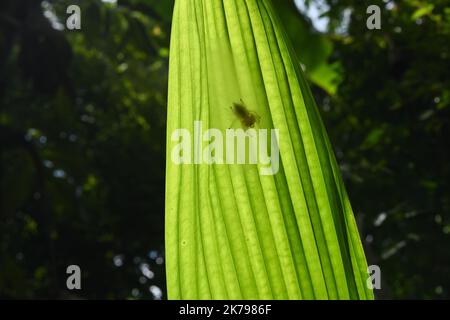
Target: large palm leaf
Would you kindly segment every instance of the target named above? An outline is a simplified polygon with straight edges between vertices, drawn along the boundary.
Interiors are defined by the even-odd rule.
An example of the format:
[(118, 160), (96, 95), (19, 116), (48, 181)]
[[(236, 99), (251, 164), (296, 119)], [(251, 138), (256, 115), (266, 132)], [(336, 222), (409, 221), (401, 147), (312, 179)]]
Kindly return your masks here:
[[(351, 207), (325, 130), (315, 103), (301, 69), (269, 0), (177, 0), (174, 11), (170, 59), (167, 154), (166, 203), (166, 249), (168, 296), (173, 299), (369, 299), (374, 296), (366, 286), (367, 266)], [(278, 143), (280, 150), (280, 169), (275, 175), (261, 175), (262, 164), (177, 164), (172, 161), (174, 149), (180, 142), (171, 134), (180, 128), (187, 129), (192, 138), (199, 133), (194, 130), (194, 121), (201, 121), (203, 130), (215, 127), (225, 134), (227, 128), (236, 127), (236, 116), (231, 109), (232, 104), (241, 100), (261, 118), (254, 129), (278, 129)], [(192, 155), (197, 152), (192, 143)]]

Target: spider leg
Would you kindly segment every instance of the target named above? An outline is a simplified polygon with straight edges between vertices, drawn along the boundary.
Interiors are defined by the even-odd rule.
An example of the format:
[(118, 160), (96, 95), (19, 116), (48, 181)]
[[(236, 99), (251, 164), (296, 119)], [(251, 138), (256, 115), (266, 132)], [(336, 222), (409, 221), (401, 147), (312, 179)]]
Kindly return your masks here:
[(234, 126), (237, 121), (239, 121), (239, 119), (234, 119), (228, 129), (230, 129)]

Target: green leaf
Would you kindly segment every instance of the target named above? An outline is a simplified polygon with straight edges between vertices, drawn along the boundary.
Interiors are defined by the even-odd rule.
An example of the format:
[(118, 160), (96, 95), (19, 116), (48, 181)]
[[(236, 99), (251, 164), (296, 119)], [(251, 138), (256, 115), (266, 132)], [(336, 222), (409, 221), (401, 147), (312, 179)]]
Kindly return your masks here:
[(372, 148), (380, 142), (383, 137), (385, 133), (385, 128), (383, 127), (379, 128), (376, 128), (370, 131), (368, 134), (361, 147), (364, 149), (367, 149)]
[(434, 5), (432, 4), (423, 4), (422, 7), (421, 7), (414, 12), (411, 17), (412, 20), (416, 20), (432, 12), (434, 8)]
[(341, 81), (341, 67), (338, 62), (330, 63), (329, 60), (333, 50), (333, 43), (326, 35), (318, 32), (308, 23), (298, 11), (293, 1), (281, 1), (277, 3), (276, 10), (282, 17), (282, 21), (283, 25), (287, 31), (287, 35), (292, 39), (293, 48), (298, 55), (299, 61), (305, 66), (305, 73), (310, 81), (327, 92), (329, 95), (335, 95), (337, 88)]
[(313, 69), (309, 71), (309, 79), (314, 83), (326, 91), (328, 94), (333, 95), (336, 93), (338, 86), (342, 79), (341, 74), (341, 67), (340, 63), (336, 62), (332, 64), (323, 63)]
[[(174, 10), (170, 56), (167, 138), (166, 192), (166, 249), (168, 298), (173, 299), (373, 299), (372, 291), (366, 287), (367, 265), (350, 204), (326, 132), (310, 90), (270, 1), (266, 0), (177, 0)], [(191, 143), (181, 155), (191, 160), (197, 152), (194, 136), (202, 136), (195, 129), (194, 121), (201, 121), (203, 133), (210, 128), (216, 128), (225, 136), (226, 131), (238, 120), (230, 106), (242, 99), (249, 110), (260, 117), (254, 131), (277, 128), (280, 153), (280, 169), (275, 175), (261, 175), (263, 164), (177, 163), (172, 160), (181, 140), (173, 134), (180, 128), (187, 129)], [(202, 150), (209, 142), (202, 142)], [(251, 152), (247, 143), (247, 155)]]

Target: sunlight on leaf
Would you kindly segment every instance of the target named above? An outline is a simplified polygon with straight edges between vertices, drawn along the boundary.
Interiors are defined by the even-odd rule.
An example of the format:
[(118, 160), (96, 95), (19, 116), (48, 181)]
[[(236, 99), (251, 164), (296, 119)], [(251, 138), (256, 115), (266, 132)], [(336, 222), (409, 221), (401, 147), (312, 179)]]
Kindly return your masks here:
[(434, 8), (434, 5), (432, 4), (425, 4), (427, 5), (423, 5), (412, 14), (411, 18), (412, 20), (416, 20), (432, 12)]
[[(166, 249), (168, 298), (173, 299), (373, 299), (372, 291), (366, 287), (367, 265), (353, 214), (326, 131), (307, 83), (279, 21), (270, 0), (225, 1), (221, 0), (177, 0), (174, 10), (170, 55), (167, 130), (166, 196)], [(263, 164), (222, 164), (218, 163), (178, 164), (172, 161), (173, 152), (180, 142), (173, 134), (184, 127), (189, 137), (202, 137), (194, 122), (201, 121), (202, 132), (215, 127), (224, 137), (236, 117), (231, 108), (233, 104), (242, 100), (260, 119), (254, 127), (258, 129), (279, 129), (280, 167), (275, 175), (260, 175)], [(182, 156), (201, 156), (193, 142)]]

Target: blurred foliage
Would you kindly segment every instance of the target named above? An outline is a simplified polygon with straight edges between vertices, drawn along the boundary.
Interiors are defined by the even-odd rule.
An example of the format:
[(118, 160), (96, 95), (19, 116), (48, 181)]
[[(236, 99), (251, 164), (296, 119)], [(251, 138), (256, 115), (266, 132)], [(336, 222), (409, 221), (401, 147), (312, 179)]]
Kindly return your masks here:
[[(76, 2), (82, 9), (82, 28), (79, 32), (64, 29), (67, 7), (73, 1), (1, 0), (0, 5), (0, 135), (1, 140), (0, 298), (127, 298), (148, 299), (165, 297), (164, 250), (163, 244), (164, 218), (165, 118), (167, 73), (172, 1), (142, 0), (80, 0)], [(450, 9), (448, 0), (423, 1), (305, 0), (306, 7), (321, 4), (323, 18), (327, 18), (327, 33), (315, 31), (312, 20), (295, 9), (294, 1), (280, 2), (278, 8), (289, 35), (311, 82), (334, 146), (358, 220), (370, 264), (378, 264), (382, 271), (382, 290), (377, 293), (380, 298), (450, 298), (450, 157), (449, 153), (450, 57)], [(83, 290), (70, 292), (65, 289), (66, 267), (71, 264), (81, 265)], [(366, 29), (366, 7), (371, 4), (382, 6), (382, 30)]]
[(291, 1), (280, 1), (276, 6), (281, 17), (287, 33), (290, 39), (292, 39), (292, 43), (305, 72), (308, 78), (311, 82), (327, 92), (329, 95), (334, 95), (341, 80), (341, 65), (339, 61), (330, 62), (330, 57), (333, 51), (333, 43), (328, 35), (320, 33), (315, 30), (306, 16), (300, 14), (296, 7), (295, 2)]
[[(122, 1), (118, 4), (95, 1), (81, 1), (83, 28), (79, 31), (60, 30), (65, 25), (66, 9), (71, 1), (1, 1), (1, 107), (0, 123), (2, 146), (2, 199), (0, 231), (0, 296), (18, 298), (70, 297), (74, 295), (83, 298), (146, 298), (159, 297), (164, 285), (163, 251), (165, 104), (171, 8), (169, 1), (164, 7), (155, 1)], [(78, 293), (65, 291), (66, 266), (77, 263), (82, 269), (82, 291)]]
[[(331, 61), (338, 61), (342, 67), (342, 80), (335, 95), (331, 96), (317, 90), (315, 92), (340, 164), (354, 209), (358, 216), (369, 262), (380, 266), (382, 273), (382, 290), (377, 293), (380, 298), (450, 298), (450, 150), (448, 140), (450, 133), (450, 78), (448, 74), (450, 67), (450, 1), (391, 1), (331, 0), (327, 2), (326, 16), (330, 18), (328, 37), (332, 40), (334, 47)], [(382, 30), (367, 30), (366, 25), (366, 9), (371, 3), (381, 6)], [(341, 25), (346, 13), (351, 12), (351, 18), (346, 27)]]

